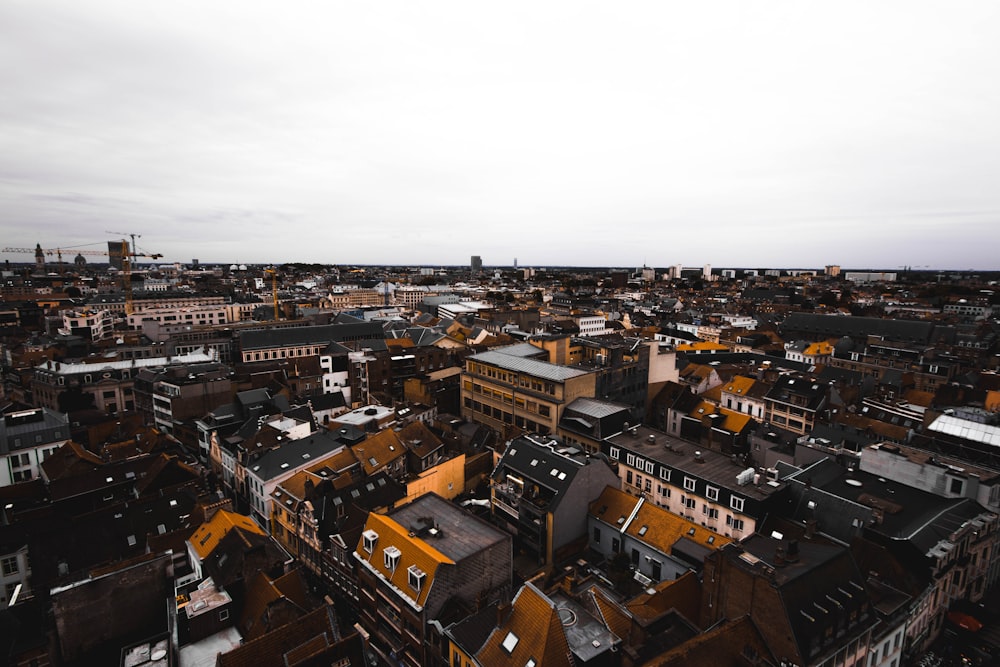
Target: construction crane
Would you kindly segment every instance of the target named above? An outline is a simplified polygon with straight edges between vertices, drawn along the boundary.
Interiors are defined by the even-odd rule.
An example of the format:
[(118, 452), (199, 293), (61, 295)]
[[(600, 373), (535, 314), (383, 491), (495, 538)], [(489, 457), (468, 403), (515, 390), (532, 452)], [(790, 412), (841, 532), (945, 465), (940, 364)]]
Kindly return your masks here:
[[(126, 317), (134, 312), (131, 284), (131, 264), (128, 242), (123, 239), (120, 243), (121, 245), (123, 290), (125, 294), (125, 307)], [(41, 249), (39, 245), (36, 249), (11, 247), (3, 248), (0, 252), (7, 253), (25, 253), (36, 254), (39, 250), (46, 255), (56, 255), (61, 269), (62, 265), (62, 248), (50, 249)], [(77, 254), (84, 255), (102, 256), (106, 257), (113, 253), (107, 251), (74, 250)], [(132, 258), (145, 257), (156, 259), (162, 258), (163, 254), (136, 253), (134, 247), (131, 254)]]
[(273, 268), (265, 269), (265, 274), (270, 274), (272, 279), (272, 288), (273, 300), (274, 316), (275, 322), (279, 321), (279, 303), (277, 285), (277, 269)]

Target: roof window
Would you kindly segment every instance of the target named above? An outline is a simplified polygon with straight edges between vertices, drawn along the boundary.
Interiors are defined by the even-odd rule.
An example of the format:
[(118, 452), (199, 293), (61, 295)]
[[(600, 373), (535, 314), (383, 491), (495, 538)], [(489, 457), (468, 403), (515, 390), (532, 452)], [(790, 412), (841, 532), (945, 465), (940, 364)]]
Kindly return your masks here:
[(506, 636), (502, 643), (502, 647), (508, 654), (512, 654), (513, 651), (519, 641), (519, 637), (511, 631), (509, 631)]

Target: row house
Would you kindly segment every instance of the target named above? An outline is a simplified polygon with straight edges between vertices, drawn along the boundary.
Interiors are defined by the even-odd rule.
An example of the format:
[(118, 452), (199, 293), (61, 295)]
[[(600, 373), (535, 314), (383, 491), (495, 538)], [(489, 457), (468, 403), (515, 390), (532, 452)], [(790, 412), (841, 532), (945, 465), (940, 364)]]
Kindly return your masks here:
[(567, 445), (549, 436), (528, 434), (509, 441), (491, 476), (491, 511), (494, 522), (513, 535), (518, 549), (533, 557), (540, 565), (558, 562), (566, 551), (587, 535), (587, 504), (599, 495), (607, 485), (617, 485), (617, 479), (613, 471), (601, 457), (592, 457), (582, 449)]
[(538, 354), (544, 352), (529, 344), (520, 344), (473, 355), (467, 358), (462, 379), (462, 416), (471, 421), (486, 425), (500, 434), (526, 430), (541, 433), (555, 433), (557, 428), (563, 409), (577, 397), (595, 397), (597, 375), (595, 371), (559, 365), (538, 359)]
[(765, 405), (765, 421), (776, 425), (783, 429), (801, 435), (809, 433), (815, 426), (822, 410), (826, 407), (828, 400), (828, 386), (803, 375), (795, 374), (786, 374), (778, 377), (764, 397)]
[(887, 577), (900, 572), (890, 583), (910, 595), (904, 652), (921, 655), (943, 630), (948, 613), (956, 604), (980, 602), (996, 582), (1000, 565), (1000, 536), (997, 513), (960, 494), (952, 479), (965, 484), (963, 477), (943, 471), (926, 470), (922, 481), (935, 481), (936, 493), (909, 485), (921, 479), (915, 465), (899, 462), (901, 476), (897, 480), (886, 467), (877, 468), (890, 476), (882, 476), (856, 469), (845, 469), (827, 458), (782, 477), (792, 493), (787, 518), (806, 524), (808, 536), (813, 530), (846, 545), (862, 538), (877, 549), (872, 568)]
[(297, 439), (287, 440), (261, 454), (246, 461), (238, 461), (236, 465), (237, 495), (247, 502), (255, 519), (262, 525), (270, 525), (272, 495), (277, 484), (299, 471), (336, 455), (344, 449), (343, 443), (339, 442), (334, 435), (326, 431), (318, 431), (307, 436)]
[(610, 485), (590, 506), (588, 522), (589, 547), (609, 560), (619, 554), (626, 555), (635, 573), (634, 578), (644, 587), (667, 580), (672, 580), (691, 570), (700, 571), (706, 554), (729, 543), (731, 539), (647, 501), (642, 497), (637, 498)]
[(827, 341), (812, 342), (808, 341), (794, 341), (784, 344), (786, 360), (807, 364), (811, 366), (815, 366), (829, 363), (831, 357), (833, 353), (833, 346)]
[(210, 354), (198, 352), (190, 354), (167, 357), (156, 357), (123, 361), (100, 361), (93, 363), (68, 363), (49, 361), (35, 368), (31, 382), (31, 390), (36, 406), (60, 410), (60, 397), (67, 391), (92, 395), (94, 408), (110, 413), (135, 410), (135, 401), (133, 390), (135, 379), (142, 368), (161, 368), (169, 365), (207, 363), (214, 360)]
[(446, 665), (447, 642), (439, 630), (454, 621), (489, 605), (510, 600), (513, 557), (511, 536), (432, 493), (385, 514), (370, 513), (353, 553), (358, 573), (360, 604), (360, 625), (368, 634), (370, 648), (384, 661), (390, 664), (411, 666)]
[(350, 556), (363, 528), (368, 512), (385, 512), (394, 508), (404, 496), (404, 487), (382, 472), (366, 479), (358, 479), (345, 469), (354, 457), (346, 456), (334, 457), (297, 473), (277, 485), (272, 495), (271, 532), (276, 541), (316, 576), (327, 582), (340, 597), (357, 605), (358, 595), (355, 562)]
[(738, 456), (728, 456), (715, 451), (705, 449), (644, 426), (635, 426), (624, 433), (605, 439), (602, 451), (617, 466), (619, 487), (627, 493), (634, 495), (725, 536), (740, 539), (754, 533), (760, 521), (777, 507), (785, 493), (783, 483), (774, 479), (764, 478)]
[(961, 372), (961, 364), (955, 363), (955, 359), (927, 344), (919, 344), (903, 341), (885, 340), (873, 336), (859, 344), (838, 343), (834, 355), (829, 361), (831, 366), (861, 373), (880, 382), (887, 373), (904, 372), (912, 375), (913, 387), (918, 390), (932, 392), (954, 380)]
[(769, 384), (763, 381), (740, 375), (736, 375), (728, 382), (724, 383), (721, 392), (720, 406), (748, 415), (758, 422), (764, 422), (765, 404), (764, 397), (770, 388)]

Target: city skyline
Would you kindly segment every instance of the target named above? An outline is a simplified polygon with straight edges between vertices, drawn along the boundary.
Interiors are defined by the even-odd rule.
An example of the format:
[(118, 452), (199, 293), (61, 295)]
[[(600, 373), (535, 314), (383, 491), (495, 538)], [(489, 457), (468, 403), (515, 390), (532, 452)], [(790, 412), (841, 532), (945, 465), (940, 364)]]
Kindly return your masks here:
[[(178, 3), (148, 6), (102, 0), (77, 6), (45, 1), (0, 4), (0, 55), (17, 65), (0, 72), (6, 99), (0, 111), (0, 246), (63, 248), (100, 248), (113, 229), (140, 235), (139, 251), (164, 254), (163, 262), (338, 264), (460, 266), (481, 254), (485, 266), (618, 266), (764, 267), (995, 270), (1000, 239), (1000, 130), (995, 122), (1000, 106), (1000, 45), (994, 37), (1000, 7), (984, 1), (949, 7), (934, 3), (717, 5), (709, 7), (644, 2), (615, 8), (585, 3), (510, 4), (495, 8), (448, 2), (429, 5)], [(4, 253), (0, 259), (30, 263), (29, 256)]]

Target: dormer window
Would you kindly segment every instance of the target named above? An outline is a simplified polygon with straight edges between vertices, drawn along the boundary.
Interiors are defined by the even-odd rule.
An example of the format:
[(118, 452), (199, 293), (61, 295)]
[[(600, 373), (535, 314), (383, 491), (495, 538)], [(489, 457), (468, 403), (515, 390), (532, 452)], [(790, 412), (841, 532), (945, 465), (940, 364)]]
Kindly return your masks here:
[(389, 546), (384, 549), (384, 564), (385, 568), (393, 572), (394, 572), (399, 563), (401, 552), (394, 546)]
[(419, 592), (427, 575), (415, 565), (411, 565), (408, 569), (407, 574), (408, 583), (409, 587), (415, 591)]
[(370, 554), (373, 552), (379, 536), (374, 530), (367, 530), (362, 533), (363, 541), (363, 550)]

